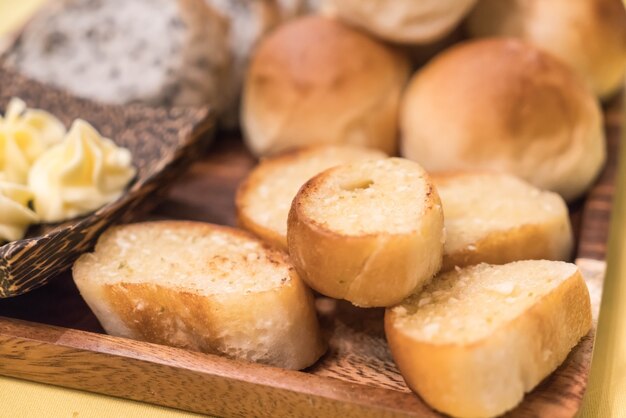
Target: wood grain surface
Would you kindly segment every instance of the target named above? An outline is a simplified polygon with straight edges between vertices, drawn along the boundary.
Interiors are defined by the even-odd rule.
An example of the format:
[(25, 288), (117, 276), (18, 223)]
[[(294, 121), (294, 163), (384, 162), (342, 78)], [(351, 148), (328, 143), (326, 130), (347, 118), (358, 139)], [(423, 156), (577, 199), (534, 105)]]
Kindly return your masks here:
[[(407, 388), (392, 360), (384, 336), (381, 309), (358, 309), (347, 303), (319, 297), (316, 302), (325, 333), (330, 342), (329, 352), (314, 366), (301, 372), (284, 370), (103, 335), (101, 327), (80, 297), (69, 275), (65, 273), (46, 286), (19, 297), (0, 300), (0, 374), (160, 404), (192, 411), (227, 416), (342, 416), (346, 417), (395, 416), (430, 417), (440, 416)], [(192, 166), (149, 217), (154, 218), (172, 218), (198, 220), (231, 225), (235, 222), (233, 200), (236, 186), (255, 163), (237, 136), (224, 134), (204, 158)], [(609, 105), (606, 113), (608, 140), (610, 148), (608, 165), (589, 199), (572, 204), (573, 222), (580, 236), (577, 262), (581, 268), (589, 286), (596, 317), (600, 299), (607, 237), (619, 134), (619, 115), (620, 103), (617, 99)], [(593, 336), (593, 331), (572, 350), (565, 363), (528, 395), (522, 404), (506, 416), (512, 417), (573, 417), (580, 406), (589, 370)]]

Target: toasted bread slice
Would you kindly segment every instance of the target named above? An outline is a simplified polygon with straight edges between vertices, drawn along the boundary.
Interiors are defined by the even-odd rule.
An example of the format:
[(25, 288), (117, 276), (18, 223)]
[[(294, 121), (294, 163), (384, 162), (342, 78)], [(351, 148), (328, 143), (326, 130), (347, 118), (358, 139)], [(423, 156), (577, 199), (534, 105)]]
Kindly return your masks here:
[(407, 384), (434, 408), (456, 417), (489, 417), (499, 415), (516, 406), (527, 393), (564, 361), (569, 352), (590, 329), (592, 321), (589, 294), (583, 278), (575, 265), (557, 261), (531, 260), (516, 262), (498, 266), (482, 264), (452, 271), (438, 276), (420, 293), (412, 296), (397, 306), (386, 311), (385, 320), (385, 331), (392, 354)]
[(447, 271), (457, 266), (462, 267), (481, 263), (502, 264), (514, 261), (532, 259), (561, 260), (566, 261), (571, 257), (573, 246), (573, 237), (566, 202), (556, 193), (541, 190), (518, 178), (511, 175), (498, 173), (457, 172), (458, 173), (431, 174), (443, 203), (446, 233), (446, 240), (442, 270)]
[(283, 252), (272, 249), (243, 231), (199, 222), (165, 221), (133, 224), (111, 228), (100, 237), (94, 253), (83, 254), (73, 266), (74, 279), (81, 294), (109, 334), (263, 363), (290, 369), (301, 369), (314, 363), (324, 352), (325, 347), (322, 341), (311, 292), (300, 279)]
[(399, 302), (430, 279), (440, 269), (443, 250), (443, 216), (439, 197), (426, 172), (416, 163), (401, 158), (390, 158), (382, 160), (366, 161), (331, 168), (308, 181), (299, 191), (292, 204), (288, 220), (288, 243), (290, 256), (302, 278), (317, 291), (328, 296), (345, 299), (358, 306), (390, 306)]
[(293, 199), (301, 186), (312, 177), (331, 167), (356, 161), (381, 159), (387, 157), (382, 151), (351, 145), (320, 145), (300, 149), (264, 159), (250, 174), (243, 183), (239, 186), (236, 197), (237, 216), (239, 225), (279, 248), (287, 250), (287, 216)]

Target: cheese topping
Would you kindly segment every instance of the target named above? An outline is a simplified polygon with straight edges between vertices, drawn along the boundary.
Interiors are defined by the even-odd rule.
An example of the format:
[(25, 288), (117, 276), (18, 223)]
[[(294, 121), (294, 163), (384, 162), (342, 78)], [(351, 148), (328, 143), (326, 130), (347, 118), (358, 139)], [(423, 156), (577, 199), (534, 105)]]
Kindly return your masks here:
[(34, 209), (43, 222), (55, 222), (82, 215), (97, 209), (119, 197), (128, 183), (135, 176), (135, 170), (131, 164), (131, 154), (127, 149), (116, 146), (110, 139), (104, 138), (86, 121), (77, 119), (62, 142), (47, 150), (33, 165), (28, 178), (28, 184), (34, 194)]
[(32, 193), (24, 186), (3, 181), (0, 181), (0, 242), (17, 240), (22, 238), (29, 224), (37, 222), (37, 215), (28, 207), (28, 203), (32, 198)]

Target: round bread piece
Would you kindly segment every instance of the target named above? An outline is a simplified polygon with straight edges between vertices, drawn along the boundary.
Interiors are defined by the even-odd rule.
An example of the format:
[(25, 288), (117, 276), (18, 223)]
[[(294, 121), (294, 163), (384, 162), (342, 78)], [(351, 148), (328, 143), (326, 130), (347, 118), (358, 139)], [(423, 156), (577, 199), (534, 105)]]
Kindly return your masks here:
[(513, 408), (522, 400), (525, 393), (530, 391), (563, 362), (570, 351), (591, 328), (592, 320), (590, 297), (584, 280), (576, 265), (557, 261), (529, 260), (498, 266), (483, 264), (453, 271), (437, 276), (421, 293), (412, 295), (399, 305), (385, 312), (385, 332), (392, 355), (408, 386), (422, 397), (429, 405), (446, 414), (456, 417), (496, 417)]
[(361, 160), (372, 160), (386, 158), (386, 154), (377, 150), (348, 145), (319, 145), (284, 153), (278, 156), (266, 158), (255, 168), (238, 188), (236, 198), (237, 219), (240, 226), (248, 230), (268, 242), (282, 249), (287, 250), (287, 217), (293, 199), (302, 185), (312, 177), (331, 167)]
[(263, 363), (290, 369), (301, 369), (311, 365), (322, 355), (325, 349), (321, 336), (311, 292), (301, 280), (283, 252), (272, 249), (243, 231), (199, 222), (165, 221), (125, 225), (109, 229), (99, 239), (94, 253), (83, 254), (74, 264), (73, 276), (80, 293), (109, 334)]
[(486, 39), (472, 41), (456, 46), (439, 55), (414, 76), (405, 94), (401, 116), (402, 138), (401, 146), (403, 155), (423, 165), (428, 172), (483, 169), (514, 174), (543, 189), (559, 192), (566, 200), (572, 200), (582, 194), (594, 180), (604, 163), (606, 154), (601, 111), (597, 101), (582, 79), (572, 70), (555, 58), (524, 42), (512, 39)]
[(391, 306), (422, 286), (440, 269), (444, 243), (442, 210), (439, 197), (426, 172), (418, 165), (405, 159), (391, 158), (382, 160), (358, 162), (329, 169), (308, 181), (300, 190), (293, 201), (289, 215), (287, 236), (290, 256), (302, 278), (318, 292), (331, 297), (348, 300), (357, 306), (370, 307)]
[(442, 38), (453, 30), (460, 21), (471, 9), (477, 0), (374, 0), (325, 0), (322, 10), (327, 14), (336, 16), (349, 23), (364, 29), (383, 39), (393, 42), (412, 44), (422, 44), (432, 42)]
[(442, 201), (446, 234), (442, 271), (448, 271), (456, 266), (461, 267), (482, 263), (503, 264), (519, 260), (541, 259), (554, 260), (569, 260), (573, 249), (573, 237), (566, 203), (558, 194), (541, 190), (511, 175), (495, 173), (456, 172), (458, 173), (433, 173), (432, 177)]
[(509, 36), (520, 37), (535, 44), (558, 57), (578, 71), (589, 83), (595, 93), (601, 97), (607, 97), (623, 86), (626, 69), (626, 10), (621, 0), (585, 0), (581, 1), (561, 0), (481, 0), (470, 16), (468, 23), (469, 32), (475, 36)]
[(242, 119), (246, 142), (255, 155), (267, 155), (302, 146), (324, 143), (337, 144), (351, 144), (380, 149), (390, 154), (397, 149), (399, 99), (408, 77), (409, 66), (407, 59), (396, 50), (332, 19), (318, 16), (310, 16), (294, 20), (280, 27), (262, 41), (254, 55), (245, 81), (242, 111)]

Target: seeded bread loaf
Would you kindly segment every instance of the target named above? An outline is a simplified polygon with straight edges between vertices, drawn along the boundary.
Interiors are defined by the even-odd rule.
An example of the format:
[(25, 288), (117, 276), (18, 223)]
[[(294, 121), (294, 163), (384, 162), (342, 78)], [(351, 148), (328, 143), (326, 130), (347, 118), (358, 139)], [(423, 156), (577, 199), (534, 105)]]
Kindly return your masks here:
[(482, 263), (499, 264), (528, 259), (567, 260), (571, 257), (573, 248), (573, 236), (567, 207), (564, 201), (558, 194), (541, 190), (511, 175), (496, 173), (458, 172), (454, 173), (434, 173), (432, 177), (443, 204), (446, 238), (442, 270), (447, 271), (457, 266), (461, 267)]
[(165, 221), (134, 224), (111, 228), (99, 238), (95, 252), (82, 255), (73, 266), (74, 280), (81, 294), (109, 334), (263, 363), (290, 369), (301, 369), (311, 365), (323, 354), (325, 346), (322, 341), (311, 292), (301, 280), (284, 253), (270, 248), (243, 231), (198, 222)]
[(76, 95), (104, 102), (120, 104), (142, 102), (154, 105), (195, 105), (209, 103), (218, 111), (223, 110), (227, 104), (221, 88), (230, 83), (232, 62), (228, 44), (228, 22), (203, 0), (59, 0), (48, 4), (24, 29), (20, 37), (6, 55), (6, 64), (35, 79), (68, 90)]
[(358, 306), (369, 307), (393, 305), (424, 285), (440, 269), (443, 250), (443, 217), (439, 197), (426, 172), (417, 164), (405, 159), (391, 158), (379, 160), (357, 162), (332, 168), (312, 178), (300, 190), (293, 201), (288, 218), (287, 240), (290, 256), (302, 278), (313, 288), (324, 295), (347, 300)]
[(327, 169), (338, 165), (363, 160), (381, 159), (387, 157), (381, 151), (349, 145), (319, 145), (288, 152), (264, 159), (249, 175), (237, 190), (236, 201), (237, 217), (239, 225), (279, 248), (287, 250), (287, 217), (293, 199), (302, 185), (309, 179)]
[(385, 320), (385, 331), (393, 357), (409, 387), (437, 410), (456, 417), (491, 417), (502, 414), (517, 405), (524, 396), (563, 362), (570, 351), (590, 329), (592, 322), (589, 293), (583, 278), (575, 265), (561, 262), (537, 260), (516, 262), (500, 266), (483, 264), (449, 272), (437, 277), (420, 293), (412, 296), (397, 306), (386, 311)]

